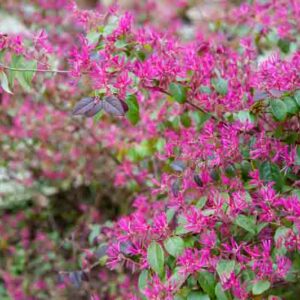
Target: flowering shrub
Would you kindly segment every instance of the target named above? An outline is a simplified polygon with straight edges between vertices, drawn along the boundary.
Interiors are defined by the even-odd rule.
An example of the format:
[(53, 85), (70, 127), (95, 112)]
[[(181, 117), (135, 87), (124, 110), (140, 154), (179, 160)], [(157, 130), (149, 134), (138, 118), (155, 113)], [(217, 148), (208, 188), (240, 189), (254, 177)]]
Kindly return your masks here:
[[(24, 22), (31, 24), (32, 33), (2, 35), (0, 40), (2, 101), (0, 113), (4, 120), (1, 124), (2, 158), (9, 173), (22, 173), (22, 178), (14, 178), (28, 189), (40, 190), (44, 185), (61, 189), (78, 184), (90, 184), (102, 176), (113, 178), (116, 189), (124, 188), (132, 194), (132, 208), (112, 224), (101, 226), (96, 234), (96, 242), (83, 256), (83, 270), (87, 271), (99, 263), (119, 272), (131, 272), (118, 296), (133, 299), (296, 299), (299, 292), (300, 251), (300, 145), (300, 66), (299, 35), (300, 5), (294, 0), (262, 1), (246, 1), (239, 5), (232, 1), (223, 1), (219, 4), (184, 1), (133, 1), (126, 2), (127, 8), (99, 5), (92, 10), (81, 10), (74, 1), (35, 1), (24, 11), (15, 11)], [(103, 294), (91, 292), (90, 299), (102, 299)], [(12, 2), (5, 10), (17, 10)]]

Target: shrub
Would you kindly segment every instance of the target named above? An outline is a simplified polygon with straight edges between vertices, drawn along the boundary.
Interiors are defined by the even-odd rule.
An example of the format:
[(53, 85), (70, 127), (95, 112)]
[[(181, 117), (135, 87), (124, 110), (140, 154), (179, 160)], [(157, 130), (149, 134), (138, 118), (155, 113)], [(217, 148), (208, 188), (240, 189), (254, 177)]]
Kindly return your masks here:
[[(46, 181), (60, 189), (77, 181), (90, 184), (102, 172), (109, 175), (113, 172), (116, 189), (123, 187), (132, 192), (132, 208), (130, 212), (126, 209), (115, 223), (102, 226), (97, 234), (97, 245), (90, 248), (90, 259), (84, 271), (99, 264), (138, 275), (136, 290), (125, 290), (127, 294), (121, 297), (135, 299), (280, 299), (296, 299), (299, 287), (300, 257), (299, 253), (300, 197), (299, 180), (300, 152), (299, 140), (300, 82), (299, 69), (300, 63), (298, 22), (300, 7), (295, 1), (248, 1), (238, 5), (230, 1), (221, 3), (223, 13), (216, 4), (204, 5), (208, 21), (192, 13), (198, 10), (187, 1), (155, 2), (142, 5), (137, 2), (126, 12), (114, 5), (87, 11), (79, 10), (75, 3), (65, 1), (41, 2), (30, 12), (21, 12), (20, 17), (50, 31), (39, 31), (33, 36), (1, 36), (1, 59), (2, 113), (9, 124), (0, 125), (6, 136), (1, 139), (9, 146), (2, 148), (8, 170), (22, 170), (26, 175), (23, 183), (31, 187)], [(101, 162), (101, 153), (112, 162)], [(61, 13), (52, 14), (60, 6)], [(19, 147), (11, 152), (16, 142)], [(40, 157), (37, 162), (32, 155)]]

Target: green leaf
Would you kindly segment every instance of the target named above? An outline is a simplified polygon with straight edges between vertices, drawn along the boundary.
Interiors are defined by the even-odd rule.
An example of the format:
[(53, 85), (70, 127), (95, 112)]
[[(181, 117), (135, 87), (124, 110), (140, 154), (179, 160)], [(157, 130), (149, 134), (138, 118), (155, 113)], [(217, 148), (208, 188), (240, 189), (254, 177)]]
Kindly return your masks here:
[[(21, 63), (22, 61), (22, 57), (18, 55), (13, 54), (11, 59), (10, 68), (17, 68), (22, 67)], [(9, 70), (8, 76), (9, 84), (12, 87), (14, 87), (14, 82), (16, 75), (18, 72), (14, 70)]]
[(287, 115), (288, 111), (286, 104), (281, 100), (279, 99), (275, 99), (270, 101), (271, 109), (271, 111), (276, 120), (280, 121), (284, 121)]
[(271, 285), (269, 281), (267, 280), (261, 280), (257, 282), (253, 285), (252, 289), (252, 293), (255, 295), (259, 295), (263, 293), (269, 289)]
[(147, 286), (148, 274), (148, 270), (143, 270), (140, 274), (138, 280), (138, 286), (140, 291), (142, 292), (145, 288)]
[(255, 278), (255, 274), (252, 270), (248, 269), (244, 269), (246, 270), (242, 271), (241, 275), (241, 279), (242, 279), (244, 283), (245, 281), (247, 285), (247, 289), (249, 287), (251, 287), (251, 290), (253, 285), (252, 283)]
[(225, 172), (226, 176), (231, 177), (229, 178), (233, 178), (236, 174), (236, 170), (234, 166), (233, 165), (229, 165), (225, 168)]
[(113, 32), (117, 27), (117, 25), (113, 23), (109, 24), (108, 24), (104, 27), (103, 31), (103, 35), (106, 37), (112, 34)]
[(298, 106), (300, 107), (300, 90), (297, 90), (294, 95), (294, 98)]
[(235, 224), (249, 232), (254, 235), (256, 232), (255, 218), (252, 216), (238, 215), (238, 216), (235, 221)]
[(6, 288), (4, 287), (4, 283), (1, 282), (0, 285), (0, 299), (3, 300), (10, 300), (12, 299), (8, 296)]
[(268, 223), (266, 222), (261, 223), (257, 224), (257, 226), (256, 233), (259, 234), (261, 230), (268, 226)]
[(129, 43), (125, 40), (117, 40), (114, 44), (116, 48), (121, 49), (127, 46), (128, 44)]
[(285, 104), (287, 108), (288, 113), (294, 115), (292, 114), (296, 114), (299, 110), (299, 108), (295, 100), (291, 97), (286, 97), (283, 99)]
[(93, 118), (94, 124), (97, 124), (104, 114), (102, 109), (101, 111), (98, 112)]
[(182, 104), (185, 103), (187, 95), (186, 96), (187, 90), (184, 86), (183, 86), (179, 84), (173, 83), (171, 83), (169, 87), (169, 90), (171, 95), (174, 99), (177, 102)]
[[(29, 91), (31, 90), (31, 84), (35, 71), (17, 71), (16, 73), (16, 77), (18, 81), (24, 90)], [(35, 70), (37, 66), (37, 65), (36, 61), (27, 61), (23, 60), (22, 63), (20, 60), (20, 64), (17, 65), (21, 68)]]
[(164, 245), (167, 252), (171, 255), (175, 257), (177, 257), (181, 255), (185, 247), (183, 239), (179, 237), (175, 236), (176, 237), (171, 237), (164, 241)]
[(195, 290), (195, 287), (196, 289), (198, 282), (197, 284), (197, 279), (193, 276), (188, 276), (188, 278), (187, 278), (185, 286), (191, 289), (191, 290)]
[(251, 165), (247, 160), (243, 160), (241, 163), (240, 167), (242, 176), (244, 180), (247, 180), (249, 177), (249, 173), (251, 170)]
[(193, 248), (195, 243), (197, 240), (198, 239), (194, 236), (186, 236), (184, 239), (185, 247), (188, 248)]
[(201, 93), (210, 94), (211, 94), (211, 90), (209, 86), (201, 85), (199, 89)]
[(135, 95), (128, 95), (126, 99), (126, 102), (128, 106), (128, 111), (126, 114), (127, 117), (131, 124), (135, 125), (139, 122), (140, 118), (139, 109), (139, 105), (137, 99)]
[(119, 18), (117, 16), (114, 16), (110, 17), (109, 21), (105, 26), (100, 29), (102, 30), (100, 30), (104, 37), (111, 35), (118, 26)]
[(192, 293), (191, 291), (187, 297), (187, 300), (210, 300), (210, 297), (208, 295), (201, 293), (203, 292), (196, 291), (192, 291)]
[(127, 152), (127, 157), (130, 161), (137, 162), (141, 159), (140, 155), (139, 154), (136, 150), (135, 148), (129, 148)]
[(8, 80), (7, 76), (6, 75), (2, 70), (0, 73), (0, 81), (2, 89), (6, 92), (10, 94), (13, 94), (9, 87)]
[[(286, 136), (283, 141), (289, 145), (296, 144), (297, 144), (300, 138), (300, 131), (298, 132), (291, 132), (288, 134)], [(278, 137), (280, 138), (283, 136)]]
[(228, 298), (220, 283), (218, 283), (215, 288), (215, 293), (217, 300), (228, 300)]
[(224, 276), (228, 277), (233, 271), (235, 266), (235, 261), (233, 260), (220, 260), (217, 265), (216, 269), (219, 276)]
[(216, 78), (212, 79), (212, 84), (217, 93), (221, 95), (226, 95), (228, 91), (228, 80), (226, 80), (220, 77), (221, 78)]
[(147, 260), (151, 268), (161, 277), (163, 276), (164, 270), (164, 252), (161, 246), (161, 245), (154, 241), (149, 245), (147, 252)]
[(134, 149), (137, 154), (142, 158), (148, 157), (152, 155), (155, 151), (155, 148), (151, 141), (152, 140), (143, 140), (140, 144), (136, 145)]
[(97, 224), (93, 225), (91, 225), (91, 231), (88, 238), (90, 246), (91, 245), (93, 245), (95, 239), (99, 236), (100, 232), (101, 226)]
[(286, 227), (282, 226), (280, 228), (279, 226), (276, 230), (274, 237), (275, 243), (276, 241), (276, 244), (279, 239), (280, 238), (281, 238), (287, 235), (287, 234), (292, 230)]
[(277, 44), (280, 49), (284, 54), (288, 54), (290, 50), (290, 42), (286, 39), (279, 39)]
[(186, 113), (183, 113), (180, 117), (181, 124), (185, 127), (188, 128), (191, 126), (191, 119), (188, 112), (184, 112)]
[(170, 208), (166, 211), (166, 215), (168, 224), (170, 223), (175, 215), (176, 211), (174, 208)]
[(207, 196), (204, 196), (200, 198), (197, 202), (195, 206), (200, 209), (201, 209), (205, 206), (208, 199)]
[(182, 296), (177, 294), (177, 295), (174, 296), (174, 300), (186, 300), (186, 298)]
[(91, 44), (96, 44), (94, 43), (98, 42), (99, 38), (101, 34), (100, 32), (94, 31), (90, 31), (87, 35), (86, 37), (90, 45)]
[(213, 274), (207, 271), (203, 271), (198, 274), (198, 280), (199, 284), (203, 291), (211, 297), (214, 297), (215, 293), (215, 290), (216, 282)]
[(175, 234), (179, 235), (183, 235), (189, 232), (185, 227), (186, 226), (180, 225), (178, 225), (175, 230)]
[(1, 50), (0, 53), (0, 62), (2, 62), (2, 60), (6, 53), (4, 50)]
[(136, 54), (137, 58), (142, 61), (146, 61), (145, 60), (147, 56), (145, 52), (143, 51), (137, 51)]
[(176, 267), (173, 272), (172, 276), (168, 279), (168, 284), (169, 284), (176, 289), (179, 289), (183, 284), (186, 281), (187, 275), (185, 275), (182, 271), (180, 267)]
[(161, 136), (160, 138), (158, 138), (156, 142), (155, 149), (160, 152), (162, 152), (164, 150), (165, 144), (166, 144), (165, 139), (164, 140)]
[(300, 202), (300, 189), (294, 189), (292, 192), (293, 195), (297, 197)]
[(275, 182), (275, 184), (274, 186), (277, 191), (281, 191), (284, 185), (284, 178), (280, 171), (280, 169), (277, 165), (272, 163), (268, 161), (266, 161), (262, 163), (259, 168), (260, 178), (266, 182)]
[(298, 145), (297, 144), (296, 151), (295, 164), (298, 166), (300, 166), (300, 146)]
[(205, 113), (199, 111), (196, 111), (192, 112), (192, 117), (193, 119), (196, 124), (197, 129), (200, 129), (206, 121), (210, 119), (211, 115), (208, 113), (205, 114)]
[(235, 119), (236, 119), (243, 123), (249, 122), (250, 123), (254, 123), (255, 121), (255, 116), (251, 113), (248, 111), (239, 111), (239, 112), (235, 114)]

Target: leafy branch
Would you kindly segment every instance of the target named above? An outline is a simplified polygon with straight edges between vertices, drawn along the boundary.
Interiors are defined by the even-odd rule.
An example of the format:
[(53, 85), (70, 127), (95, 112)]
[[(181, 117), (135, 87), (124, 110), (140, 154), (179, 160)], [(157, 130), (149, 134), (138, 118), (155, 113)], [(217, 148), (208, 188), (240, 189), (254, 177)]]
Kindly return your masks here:
[(66, 70), (52, 69), (42, 69), (18, 68), (10, 67), (5, 65), (1, 63), (0, 64), (0, 68), (1, 68), (13, 71), (22, 72), (33, 72), (50, 73), (54, 73), (67, 74), (71, 72), (70, 70)]

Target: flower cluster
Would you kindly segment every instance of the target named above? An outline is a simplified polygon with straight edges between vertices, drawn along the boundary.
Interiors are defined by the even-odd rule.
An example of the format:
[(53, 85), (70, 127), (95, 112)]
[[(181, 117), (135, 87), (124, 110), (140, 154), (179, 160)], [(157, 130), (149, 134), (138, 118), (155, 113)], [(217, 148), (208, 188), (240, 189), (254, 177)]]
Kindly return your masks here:
[[(108, 248), (101, 258), (109, 269), (132, 271), (132, 278), (124, 281), (124, 287), (137, 280), (138, 290), (125, 290), (131, 299), (229, 299), (254, 299), (261, 297), (292, 299), (297, 294), (300, 272), (300, 145), (300, 99), (299, 4), (295, 1), (252, 1), (239, 5), (232, 1), (222, 1), (225, 13), (213, 15), (218, 11), (218, 4), (212, 4), (203, 15), (197, 15), (189, 1), (148, 1), (144, 7), (137, 1), (131, 1), (127, 12), (114, 5), (108, 8), (101, 5), (91, 11), (81, 11), (74, 2), (64, 5), (65, 20), (59, 29), (52, 28), (48, 34), (40, 32), (30, 50), (22, 50), (24, 46), (20, 38), (1, 37), (0, 43), (4, 58), (12, 65), (2, 71), (3, 108), (12, 109), (12, 115), (2, 112), (8, 120), (0, 129), (9, 145), (21, 140), (29, 147), (21, 148), (17, 154), (3, 147), (3, 151), (10, 168), (14, 170), (25, 166), (32, 183), (45, 177), (51, 182), (63, 180), (72, 185), (75, 181), (89, 183), (104, 174), (113, 175), (116, 190), (123, 188), (131, 192), (132, 208), (112, 224), (102, 226), (97, 236), (97, 247), (92, 247), (87, 264), (98, 258), (99, 249)], [(20, 104), (17, 98), (8, 94), (15, 79), (26, 91), (42, 82), (44, 90), (35, 95), (27, 95)], [(57, 54), (56, 77), (38, 76), (44, 63), (48, 70)], [(28, 68), (39, 57), (35, 74), (27, 71), (23, 77), (12, 68)], [(69, 98), (79, 99), (73, 112), (77, 116), (70, 117)], [(70, 24), (74, 26), (65, 36), (57, 32)], [(56, 9), (46, 2), (40, 1), (43, 10)], [(163, 18), (156, 16), (162, 10), (171, 9)], [(28, 160), (33, 150), (40, 161)], [(111, 162), (101, 161), (101, 154), (110, 158)], [(23, 62), (18, 64), (16, 54), (21, 55)], [(64, 45), (56, 54), (57, 45)], [(66, 64), (70, 68), (63, 73)], [(27, 159), (25, 164), (20, 154)]]

